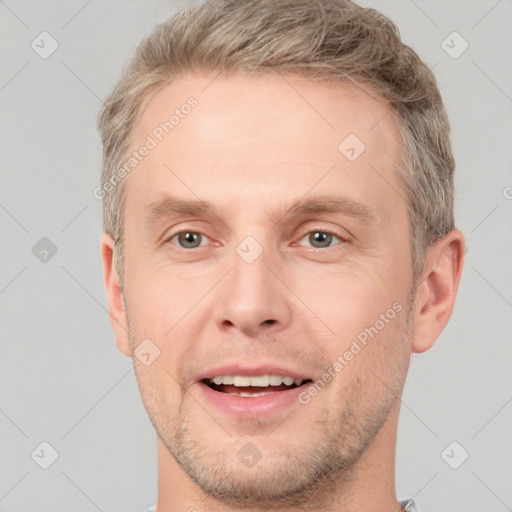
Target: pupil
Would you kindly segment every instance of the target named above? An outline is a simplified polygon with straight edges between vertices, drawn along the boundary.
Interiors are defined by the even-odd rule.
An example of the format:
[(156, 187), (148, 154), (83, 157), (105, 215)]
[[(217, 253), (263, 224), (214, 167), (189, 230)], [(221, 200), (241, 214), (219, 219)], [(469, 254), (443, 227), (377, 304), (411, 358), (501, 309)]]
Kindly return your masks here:
[(184, 246), (189, 248), (192, 247), (197, 247), (199, 244), (199, 235), (195, 233), (187, 232), (180, 234), (180, 244)]
[(319, 246), (324, 247), (329, 245), (330, 242), (333, 236), (326, 233), (318, 232), (316, 232), (312, 234), (312, 241), (314, 246), (316, 242), (318, 244), (320, 244), (316, 246)]

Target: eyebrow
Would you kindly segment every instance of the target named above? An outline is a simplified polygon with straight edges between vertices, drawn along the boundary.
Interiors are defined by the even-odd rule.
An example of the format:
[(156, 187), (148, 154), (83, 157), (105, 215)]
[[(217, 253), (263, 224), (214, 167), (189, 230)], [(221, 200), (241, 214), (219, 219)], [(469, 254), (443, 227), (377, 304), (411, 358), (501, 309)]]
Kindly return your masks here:
[(202, 201), (183, 200), (166, 194), (161, 200), (149, 204), (144, 208), (148, 212), (145, 219), (145, 224), (149, 225), (163, 218), (182, 215), (197, 217), (212, 215), (212, 204)]
[(285, 215), (289, 213), (296, 214), (314, 214), (331, 213), (342, 214), (366, 222), (370, 222), (376, 220), (376, 213), (369, 207), (363, 204), (341, 196), (330, 196), (317, 196), (313, 198), (300, 200), (293, 204)]
[[(366, 223), (375, 221), (377, 216), (374, 210), (363, 204), (342, 196), (323, 195), (311, 198), (301, 199), (286, 207), (280, 207), (275, 212), (276, 218), (282, 219), (290, 214), (297, 215), (306, 215), (331, 213), (344, 215)], [(149, 204), (145, 208), (147, 212), (144, 224), (149, 225), (161, 219), (176, 216), (205, 217), (218, 217), (214, 212), (215, 208), (211, 203), (199, 200), (184, 200), (166, 194), (162, 199)]]

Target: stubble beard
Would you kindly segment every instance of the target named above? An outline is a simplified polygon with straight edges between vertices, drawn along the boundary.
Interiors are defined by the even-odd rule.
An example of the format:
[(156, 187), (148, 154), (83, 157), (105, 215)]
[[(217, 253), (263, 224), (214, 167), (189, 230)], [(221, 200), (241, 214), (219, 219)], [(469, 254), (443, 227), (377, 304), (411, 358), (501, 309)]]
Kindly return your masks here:
[[(357, 479), (357, 462), (378, 434), (393, 410), (398, 407), (409, 363), (408, 351), (400, 350), (385, 381), (381, 379), (385, 395), (369, 396), (370, 380), (380, 378), (375, 372), (358, 376), (345, 388), (340, 388), (337, 403), (344, 404), (336, 411), (324, 410), (309, 428), (298, 428), (298, 436), (308, 434), (298, 448), (279, 448), (266, 454), (262, 449), (262, 458), (252, 467), (246, 468), (237, 457), (236, 448), (221, 452), (208, 441), (208, 428), (217, 424), (205, 411), (206, 425), (191, 424), (187, 406), (196, 402), (193, 398), (187, 397), (188, 391), (182, 385), (179, 412), (173, 419), (158, 398), (158, 393), (136, 368), (137, 379), (145, 407), (157, 434), (186, 475), (213, 501), (237, 510), (260, 509), (281, 510), (297, 506), (304, 510), (317, 510), (335, 506), (340, 487), (349, 489)], [(412, 334), (411, 315), (414, 303), (407, 308), (405, 323), (401, 337), (393, 342), (408, 347)], [(277, 435), (278, 429), (264, 441), (268, 445), (272, 435)], [(293, 413), (285, 421), (293, 421)], [(255, 436), (254, 444), (258, 444)]]

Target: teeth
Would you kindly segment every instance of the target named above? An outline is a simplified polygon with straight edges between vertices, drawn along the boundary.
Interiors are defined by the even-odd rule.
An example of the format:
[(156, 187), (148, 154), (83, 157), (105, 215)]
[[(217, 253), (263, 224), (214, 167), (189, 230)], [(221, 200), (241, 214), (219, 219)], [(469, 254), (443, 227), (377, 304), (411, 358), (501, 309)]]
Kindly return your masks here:
[(269, 379), (269, 385), (276, 386), (278, 386), (282, 384), (283, 382), (283, 377), (276, 375), (271, 375)]
[(282, 384), (289, 386), (295, 385), (300, 386), (304, 380), (300, 379), (294, 379), (294, 377), (274, 375), (263, 375), (259, 376), (254, 376), (250, 377), (244, 376), (215, 376), (210, 382), (220, 386), (221, 384), (228, 385), (233, 385), (237, 387), (249, 387), (247, 386), (259, 387), (278, 386)]
[(267, 395), (272, 393), (270, 392), (261, 392), (249, 393), (241, 391), (242, 392), (236, 393), (229, 393), (232, 395), (236, 395), (244, 397), (253, 397)]
[(249, 385), (259, 387), (266, 387), (268, 386), (270, 381), (270, 377), (268, 375), (264, 375), (262, 376), (251, 377), (247, 379), (251, 382), (250, 383)]
[(235, 375), (233, 385), (237, 387), (243, 387), (250, 386), (251, 384), (251, 379), (250, 377), (236, 376)]

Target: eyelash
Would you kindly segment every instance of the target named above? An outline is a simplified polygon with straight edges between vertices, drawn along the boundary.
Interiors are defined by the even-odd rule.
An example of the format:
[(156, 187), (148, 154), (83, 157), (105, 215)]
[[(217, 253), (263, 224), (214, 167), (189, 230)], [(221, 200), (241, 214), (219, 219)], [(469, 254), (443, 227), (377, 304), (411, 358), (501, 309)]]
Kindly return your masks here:
[[(309, 230), (303, 233), (298, 240), (301, 241), (306, 237), (314, 233), (320, 233), (337, 238), (340, 242), (336, 244), (325, 247), (321, 247), (305, 246), (311, 249), (321, 250), (330, 248), (341, 243), (345, 243), (348, 241), (338, 233), (334, 231), (321, 229), (312, 229), (314, 230)], [(173, 234), (167, 239), (167, 243), (172, 243), (173, 240), (180, 235), (186, 233), (191, 233), (205, 238), (209, 238), (202, 233), (198, 231), (187, 230), (183, 230)], [(197, 247), (189, 248), (185, 248), (178, 245), (177, 247), (185, 251), (189, 251), (193, 249), (198, 249), (205, 246), (201, 245)], [(296, 243), (292, 244), (296, 246)]]
[(333, 244), (335, 245), (330, 245), (326, 247), (321, 247), (305, 246), (307, 247), (318, 250), (331, 248), (341, 243), (345, 243), (347, 240), (340, 234), (334, 231), (329, 230), (317, 229), (312, 229), (314, 230), (309, 230), (304, 233), (299, 239), (299, 241), (303, 240), (306, 237), (314, 233), (320, 233), (337, 238), (340, 242)]

